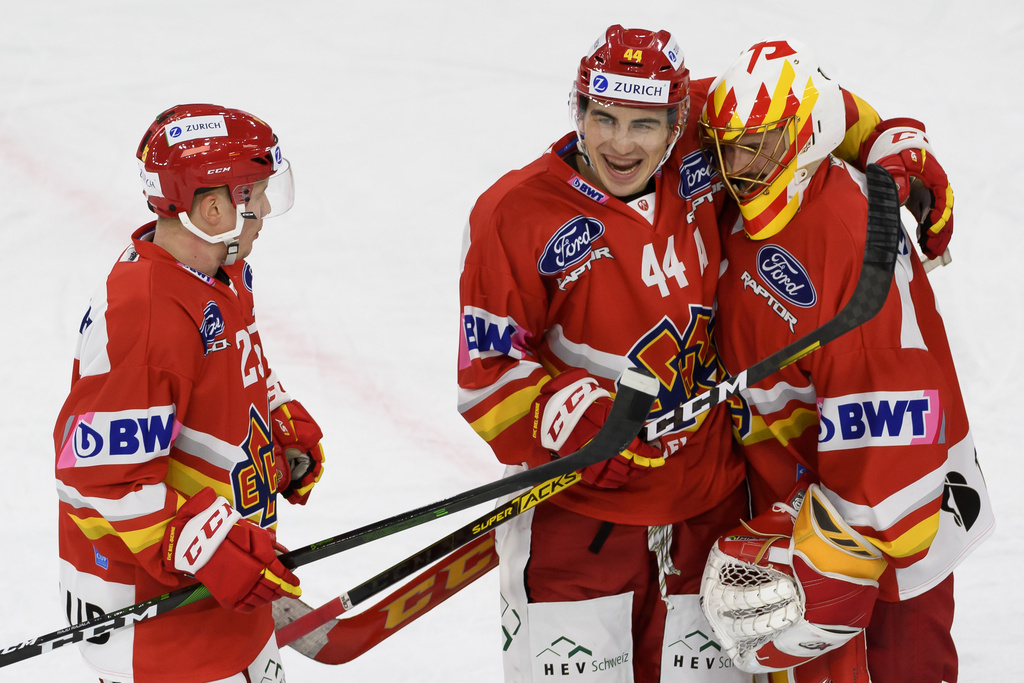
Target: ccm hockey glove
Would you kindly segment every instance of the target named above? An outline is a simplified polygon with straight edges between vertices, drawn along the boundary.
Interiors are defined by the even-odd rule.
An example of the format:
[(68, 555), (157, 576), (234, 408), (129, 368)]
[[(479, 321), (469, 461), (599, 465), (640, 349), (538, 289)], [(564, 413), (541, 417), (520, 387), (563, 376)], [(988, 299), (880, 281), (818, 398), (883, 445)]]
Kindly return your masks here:
[[(607, 419), (612, 403), (611, 395), (581, 368), (561, 374), (545, 384), (533, 406), (533, 432), (540, 445), (557, 456), (568, 455), (580, 449), (593, 438)], [(586, 467), (581, 473), (583, 481), (595, 487), (609, 489), (619, 488), (631, 479), (664, 465), (665, 460), (659, 448), (635, 438), (625, 450), (611, 459)]]
[(793, 667), (837, 649), (861, 634), (868, 624), (878, 592), (878, 578), (888, 564), (881, 553), (843, 520), (818, 485), (800, 486), (784, 503), (776, 503), (772, 509), (718, 540), (709, 555), (701, 587), (701, 605), (706, 617), (739, 669), (755, 674)]
[(320, 442), (323, 437), (322, 431), (303, 406), (295, 399), (283, 404), (271, 412), (272, 434), (274, 445), (275, 465), (279, 475), (278, 490), (291, 504), (305, 505), (311, 491), (323, 474), (324, 453)]
[(918, 222), (918, 241), (927, 258), (937, 258), (945, 252), (953, 231), (953, 192), (944, 170), (934, 157), (922, 123), (909, 118), (897, 118), (881, 122), (862, 144), (860, 164), (865, 168), (867, 164), (877, 163), (887, 170), (897, 183), (901, 205), (905, 204)]
[(276, 543), (274, 532), (242, 519), (239, 513), (222, 497), (217, 496), (211, 488), (205, 488), (181, 507), (166, 531), (162, 545), (163, 564), (168, 569), (193, 575), (207, 587), (214, 598), (224, 607), (247, 613), (280, 597), (300, 597), (299, 579), (278, 561), (277, 551), (286, 552), (285, 548)]

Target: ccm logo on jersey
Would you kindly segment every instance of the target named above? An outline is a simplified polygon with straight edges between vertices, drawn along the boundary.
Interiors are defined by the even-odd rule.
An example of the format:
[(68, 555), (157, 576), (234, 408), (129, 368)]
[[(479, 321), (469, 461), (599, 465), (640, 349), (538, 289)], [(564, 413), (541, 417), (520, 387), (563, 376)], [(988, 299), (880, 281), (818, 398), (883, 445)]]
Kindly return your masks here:
[(937, 390), (911, 392), (880, 392), (849, 395), (818, 400), (819, 424), (819, 451), (828, 451), (877, 446), (901, 446), (936, 443), (942, 418), (942, 412)]
[(582, 216), (577, 216), (561, 226), (548, 241), (538, 261), (538, 271), (543, 275), (554, 275), (580, 262), (591, 254), (593, 243), (605, 233), (605, 226), (599, 220)]
[(103, 455), (123, 457), (130, 461), (144, 462), (154, 456), (167, 454), (178, 430), (173, 405), (158, 408), (110, 413), (94, 413), (80, 416), (75, 423), (73, 433), (63, 449), (57, 468), (72, 467), (84, 464), (110, 464), (101, 458), (97, 461), (86, 463), (81, 462)]

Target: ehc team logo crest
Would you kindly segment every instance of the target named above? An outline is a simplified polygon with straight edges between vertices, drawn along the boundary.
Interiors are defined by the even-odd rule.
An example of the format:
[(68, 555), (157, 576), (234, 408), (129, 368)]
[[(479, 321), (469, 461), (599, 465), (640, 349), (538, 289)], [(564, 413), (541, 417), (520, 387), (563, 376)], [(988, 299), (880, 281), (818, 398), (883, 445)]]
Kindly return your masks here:
[[(689, 308), (690, 317), (685, 328), (680, 330), (671, 319), (665, 317), (653, 328), (640, 338), (626, 356), (637, 367), (647, 368), (657, 377), (661, 385), (658, 396), (652, 408), (651, 415), (656, 417), (709, 389), (717, 382), (718, 364), (717, 355), (710, 340), (711, 308), (692, 304)], [(685, 427), (693, 427), (693, 422)]]
[(249, 415), (249, 429), (241, 448), (246, 457), (235, 465), (231, 473), (231, 479), (234, 497), (233, 506), (246, 518), (260, 514), (259, 525), (263, 527), (271, 526), (277, 520), (276, 509), (277, 474), (271, 430), (261, 414), (254, 406), (250, 406)]

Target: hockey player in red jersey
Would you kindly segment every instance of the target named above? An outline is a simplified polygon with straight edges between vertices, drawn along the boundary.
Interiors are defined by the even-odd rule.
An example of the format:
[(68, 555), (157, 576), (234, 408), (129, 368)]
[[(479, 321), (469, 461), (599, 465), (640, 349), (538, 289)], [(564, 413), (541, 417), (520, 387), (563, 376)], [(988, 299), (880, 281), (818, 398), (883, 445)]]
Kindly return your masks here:
[[(575, 129), (526, 168), (508, 173), (478, 199), (467, 225), (460, 287), (463, 329), (459, 367), (460, 411), (506, 465), (534, 467), (581, 447), (603, 423), (619, 373), (628, 366), (648, 367), (663, 384), (654, 412), (670, 409), (720, 380), (708, 329), (720, 263), (716, 222), (724, 191), (712, 181), (688, 118), (691, 106), (702, 105), (692, 90), (680, 47), (670, 34), (612, 26), (581, 61), (570, 98)], [(690, 643), (664, 648), (704, 625), (697, 602), (700, 574), (709, 544), (746, 511), (743, 463), (730, 450), (726, 412), (712, 409), (691, 426), (652, 445), (636, 439), (625, 453), (583, 472), (583, 481), (497, 530), (503, 610), (505, 680), (538, 681), (580, 667), (596, 680), (659, 681), (661, 668), (690, 657)]]
[(245, 260), (266, 219), (286, 212), (293, 202), (291, 170), (269, 125), (244, 111), (206, 104), (179, 105), (161, 113), (143, 136), (137, 155), (146, 198), (158, 219), (138, 229), (81, 319), (70, 392), (55, 426), (61, 588), (69, 622), (77, 623), (201, 580), (214, 597), (80, 644), (83, 656), (104, 681), (150, 682), (284, 680), (269, 603), (280, 596), (299, 596), (298, 579), (277, 560), (276, 532), (278, 495), (302, 505), (322, 472), (321, 431), (304, 408), (286, 393), (266, 360), (254, 315), (252, 270)]
[[(735, 426), (747, 463), (755, 519), (720, 539), (710, 556), (702, 589), (703, 608), (738, 666), (753, 672), (774, 672), (762, 680), (808, 683), (851, 681), (949, 683), (957, 679), (957, 655), (949, 632), (953, 616), (952, 570), (993, 528), (992, 514), (943, 325), (927, 278), (908, 234), (902, 234), (893, 283), (883, 310), (872, 320), (742, 393), (743, 401), (733, 406)], [(820, 325), (840, 311), (857, 279), (865, 245), (867, 211), (864, 174), (832, 155), (844, 136), (843, 97), (837, 84), (820, 71), (812, 52), (796, 41), (780, 40), (755, 44), (712, 84), (700, 122), (703, 144), (735, 203), (722, 215), (723, 269), (719, 284), (715, 337), (726, 372), (737, 372)], [(934, 161), (919, 123), (900, 119), (904, 133), (892, 137), (893, 125), (882, 125), (865, 142), (865, 155), (896, 172), (903, 196), (913, 193), (912, 177)], [(952, 195), (937, 165), (929, 172), (931, 201), (918, 206), (923, 251), (938, 256), (948, 240)], [(900, 138), (914, 139), (915, 148), (898, 147)]]

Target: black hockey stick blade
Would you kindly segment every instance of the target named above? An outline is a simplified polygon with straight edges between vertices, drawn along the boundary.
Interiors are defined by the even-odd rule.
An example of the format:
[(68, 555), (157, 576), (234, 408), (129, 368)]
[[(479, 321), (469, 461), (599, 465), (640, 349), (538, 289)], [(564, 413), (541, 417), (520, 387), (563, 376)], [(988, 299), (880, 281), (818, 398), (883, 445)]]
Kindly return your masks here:
[[(544, 465), (476, 488), (450, 498), (281, 555), (279, 559), (287, 567), (294, 568), (441, 517), (548, 481), (613, 457), (624, 450), (640, 431), (658, 392), (659, 382), (646, 371), (629, 368), (619, 378), (619, 388), (607, 420), (595, 437), (577, 452)], [(0, 650), (0, 668), (66, 645), (97, 637), (131, 624), (163, 614), (176, 608), (210, 597), (208, 589), (199, 583), (121, 609)]]
[(891, 285), (901, 229), (900, 207), (896, 185), (890, 174), (877, 164), (870, 164), (866, 170), (868, 202), (867, 233), (862, 268), (853, 292), (843, 308), (832, 318), (821, 326), (768, 357), (759, 361), (734, 377), (727, 379), (668, 413), (653, 420), (645, 426), (643, 437), (650, 442), (661, 435), (681, 428), (705, 411), (798, 360), (809, 353), (873, 318), (883, 307)]
[(102, 636), (118, 629), (198, 601), (211, 596), (208, 589), (199, 583), (100, 616), (0, 650), (0, 668), (53, 650), (63, 646)]

